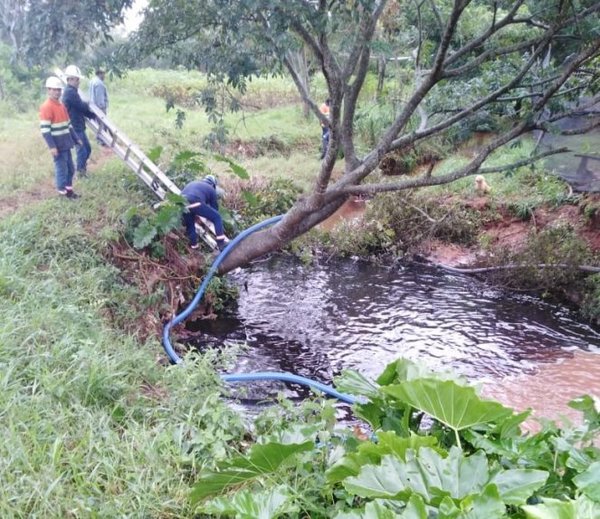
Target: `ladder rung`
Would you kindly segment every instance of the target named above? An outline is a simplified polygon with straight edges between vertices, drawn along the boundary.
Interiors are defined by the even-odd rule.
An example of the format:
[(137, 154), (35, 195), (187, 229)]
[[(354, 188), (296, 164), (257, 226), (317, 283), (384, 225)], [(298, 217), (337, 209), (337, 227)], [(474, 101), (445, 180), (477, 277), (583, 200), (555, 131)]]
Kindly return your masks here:
[[(155, 194), (162, 201), (165, 197), (168, 190), (178, 195), (182, 191), (161, 170), (157, 165), (153, 162), (132, 142), (124, 135), (120, 135), (114, 124), (94, 105), (90, 103), (90, 108), (96, 115), (98, 119), (94, 121), (87, 120), (88, 126), (109, 145), (117, 156), (122, 159), (125, 163)], [(212, 248), (216, 248), (216, 239), (205, 223), (196, 225), (198, 231), (203, 240)]]

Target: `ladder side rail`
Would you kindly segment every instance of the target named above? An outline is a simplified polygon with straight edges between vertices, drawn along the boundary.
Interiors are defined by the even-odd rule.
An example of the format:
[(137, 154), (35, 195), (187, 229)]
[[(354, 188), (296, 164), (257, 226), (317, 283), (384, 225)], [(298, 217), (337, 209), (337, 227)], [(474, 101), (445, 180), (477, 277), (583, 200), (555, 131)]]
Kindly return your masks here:
[[(164, 200), (166, 196), (166, 188), (176, 194), (180, 194), (181, 190), (133, 143), (129, 143), (127, 139), (104, 114), (91, 102), (90, 107), (108, 131), (102, 131), (99, 123), (95, 120), (85, 119), (89, 127), (97, 134), (104, 136), (113, 152), (127, 164), (134, 172), (156, 195), (160, 200)], [(195, 225), (198, 236), (210, 247), (214, 250), (217, 246), (213, 223), (203, 218), (199, 218)], [(157, 184), (157, 179), (164, 183), (164, 188)], [(147, 170), (154, 174), (154, 178)]]
[[(122, 141), (132, 154), (136, 155), (146, 168), (165, 186), (172, 192), (179, 195), (181, 191), (160, 169), (156, 164), (149, 159), (137, 145), (127, 139), (98, 107), (90, 102), (90, 108), (96, 116), (109, 131), (108, 133), (112, 133), (117, 142)], [(98, 121), (88, 121), (91, 128), (99, 127)], [(121, 155), (121, 159), (125, 158), (125, 152)]]

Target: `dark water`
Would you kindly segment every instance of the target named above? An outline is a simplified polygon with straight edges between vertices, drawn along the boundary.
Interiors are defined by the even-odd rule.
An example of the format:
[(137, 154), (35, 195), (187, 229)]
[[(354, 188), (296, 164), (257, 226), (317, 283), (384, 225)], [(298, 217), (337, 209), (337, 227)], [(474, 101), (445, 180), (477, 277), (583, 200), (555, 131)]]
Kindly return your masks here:
[[(370, 377), (377, 377), (388, 363), (400, 357), (420, 361), (435, 369), (452, 369), (475, 381), (482, 381), (501, 388), (504, 377), (514, 377), (520, 387), (526, 387), (528, 379), (535, 380), (543, 366), (570, 365), (563, 389), (550, 379), (552, 393), (564, 403), (573, 390), (600, 394), (600, 332), (576, 320), (568, 310), (550, 305), (534, 298), (517, 296), (491, 287), (471, 277), (447, 273), (427, 266), (398, 266), (383, 268), (351, 260), (306, 266), (286, 258), (276, 258), (230, 276), (240, 287), (239, 307), (235, 315), (214, 321), (199, 321), (188, 326), (198, 331), (198, 345), (218, 347), (224, 342), (249, 345), (231, 372), (287, 371), (329, 383), (343, 368), (353, 368)], [(256, 398), (262, 398), (286, 386), (270, 384), (252, 388), (249, 392)], [(527, 402), (520, 402), (514, 395), (506, 402), (518, 408), (530, 405), (533, 397), (530, 391)], [(303, 396), (306, 391), (293, 386), (284, 389), (289, 396)], [(492, 391), (487, 392), (502, 401), (505, 395)]]

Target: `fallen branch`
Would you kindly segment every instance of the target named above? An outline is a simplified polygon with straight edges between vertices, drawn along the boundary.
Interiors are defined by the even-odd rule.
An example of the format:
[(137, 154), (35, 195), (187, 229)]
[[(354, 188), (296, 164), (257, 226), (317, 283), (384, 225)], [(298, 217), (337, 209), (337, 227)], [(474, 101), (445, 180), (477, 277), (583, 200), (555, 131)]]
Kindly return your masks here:
[(600, 273), (600, 267), (596, 267), (587, 265), (581, 265), (575, 266), (567, 264), (539, 264), (535, 265), (523, 264), (511, 264), (491, 267), (471, 268), (464, 268), (452, 267), (440, 264), (434, 264), (435, 266), (454, 273), (461, 273), (472, 274), (506, 270), (522, 268), (560, 268), (565, 269), (576, 268), (584, 272), (593, 273)]

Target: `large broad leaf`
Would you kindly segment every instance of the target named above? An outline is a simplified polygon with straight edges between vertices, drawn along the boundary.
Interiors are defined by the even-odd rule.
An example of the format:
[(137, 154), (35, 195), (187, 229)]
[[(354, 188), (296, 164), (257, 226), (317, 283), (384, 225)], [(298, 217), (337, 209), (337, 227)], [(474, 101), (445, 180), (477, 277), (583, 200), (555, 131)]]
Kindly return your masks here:
[(165, 205), (160, 208), (156, 216), (155, 221), (157, 227), (163, 235), (181, 225), (181, 218), (183, 213), (183, 209), (180, 206), (168, 204), (170, 205)]
[[(392, 456), (385, 456), (379, 465), (364, 465), (357, 476), (347, 478), (343, 481), (343, 485), (349, 493), (366, 498), (396, 498), (405, 499), (410, 496), (410, 487), (406, 467), (404, 463)], [(426, 490), (426, 488), (420, 488), (420, 490)], [(398, 495), (403, 492), (402, 496)]]
[(543, 503), (535, 505), (527, 505), (522, 507), (527, 519), (596, 519), (600, 518), (600, 504), (593, 501), (584, 496), (580, 496), (577, 500), (562, 501), (555, 499), (544, 499)]
[(393, 432), (379, 432), (377, 435), (377, 442), (365, 442), (359, 445), (357, 451), (348, 454), (335, 463), (326, 473), (327, 479), (330, 483), (335, 483), (341, 481), (347, 477), (358, 475), (362, 466), (369, 464), (379, 464), (383, 456), (391, 454), (404, 461), (408, 449), (415, 451), (422, 447), (434, 447), (437, 443), (437, 438), (430, 436), (420, 436), (412, 434), (407, 438), (399, 437)]
[(499, 493), (504, 503), (511, 505), (523, 505), (532, 494), (545, 483), (549, 474), (545, 471), (530, 469), (513, 469), (501, 472), (495, 475), (491, 480), (498, 488)]
[(157, 230), (156, 226), (152, 223), (144, 219), (140, 224), (134, 231), (134, 238), (133, 243), (135, 248), (141, 249), (149, 245), (156, 236), (157, 234)]
[(167, 201), (172, 203), (176, 205), (182, 205), (184, 206), (188, 204), (188, 202), (186, 198), (181, 195), (175, 193), (169, 192), (167, 192), (165, 196)]
[(584, 414), (584, 419), (589, 423), (596, 426), (600, 426), (600, 399), (593, 395), (584, 395), (569, 402), (569, 406), (580, 411)]
[(334, 516), (334, 519), (427, 519), (428, 517), (426, 506), (420, 496), (412, 495), (405, 509), (399, 514), (384, 506), (386, 501), (373, 501), (368, 503), (363, 510), (355, 510), (348, 512), (340, 512)]
[(361, 374), (353, 370), (344, 370), (341, 375), (335, 379), (335, 385), (338, 390), (347, 394), (364, 396), (369, 398), (373, 398), (380, 396), (379, 391), (379, 386)]
[(396, 384), (411, 380), (422, 378), (430, 378), (433, 372), (428, 368), (421, 364), (416, 363), (407, 359), (399, 359), (387, 365), (382, 373), (376, 380), (379, 385), (389, 385)]
[(487, 401), (480, 398), (473, 388), (461, 386), (452, 381), (442, 381), (434, 379), (420, 379), (382, 388), (384, 392), (408, 404), (417, 409), (425, 412), (454, 430), (459, 431), (479, 424), (494, 423), (512, 416), (513, 411), (494, 401)]
[(453, 447), (446, 459), (431, 448), (421, 448), (416, 456), (413, 451), (406, 451), (406, 463), (393, 456), (383, 456), (380, 466), (368, 465), (362, 467), (358, 475), (344, 480), (343, 484), (347, 491), (362, 497), (381, 498), (395, 498), (404, 499), (412, 493), (420, 494), (428, 504), (438, 505), (445, 496), (460, 500), (468, 495), (479, 493), (489, 479), (487, 460), (485, 454), (481, 451), (469, 457), (465, 456), (460, 449)]
[(586, 496), (595, 501), (600, 503), (600, 461), (598, 461), (593, 463), (583, 472), (574, 477), (573, 480), (577, 486)]
[(211, 495), (221, 492), (230, 487), (235, 486), (261, 475), (274, 472), (288, 459), (293, 455), (310, 450), (314, 448), (314, 442), (305, 442), (301, 444), (289, 444), (271, 443), (253, 446), (248, 456), (241, 456), (232, 460), (224, 470), (218, 472), (210, 471), (201, 471), (199, 480), (194, 486), (190, 496), (191, 503), (195, 503)]
[(483, 488), (483, 492), (474, 496), (470, 496), (459, 502), (458, 506), (451, 498), (447, 497), (440, 503), (438, 519), (501, 519), (505, 517), (506, 508), (499, 495), (497, 488), (493, 483)]
[(240, 491), (231, 497), (224, 497), (216, 498), (201, 505), (196, 511), (211, 514), (233, 516), (242, 519), (274, 519), (284, 514), (291, 514), (298, 511), (297, 505), (293, 502), (293, 498), (289, 491), (288, 487), (282, 485), (268, 491), (258, 492), (247, 490)]
[(249, 179), (250, 177), (249, 173), (245, 168), (229, 158), (218, 154), (214, 154), (214, 159), (218, 161), (223, 162), (229, 165), (231, 171), (237, 176), (242, 179)]
[(383, 372), (376, 380), (379, 385), (384, 386), (391, 385), (413, 380), (425, 378), (435, 378), (441, 380), (452, 380), (464, 383), (461, 385), (467, 385), (467, 381), (462, 377), (453, 372), (434, 372), (428, 367), (423, 364), (414, 362), (408, 359), (401, 358), (387, 365)]

